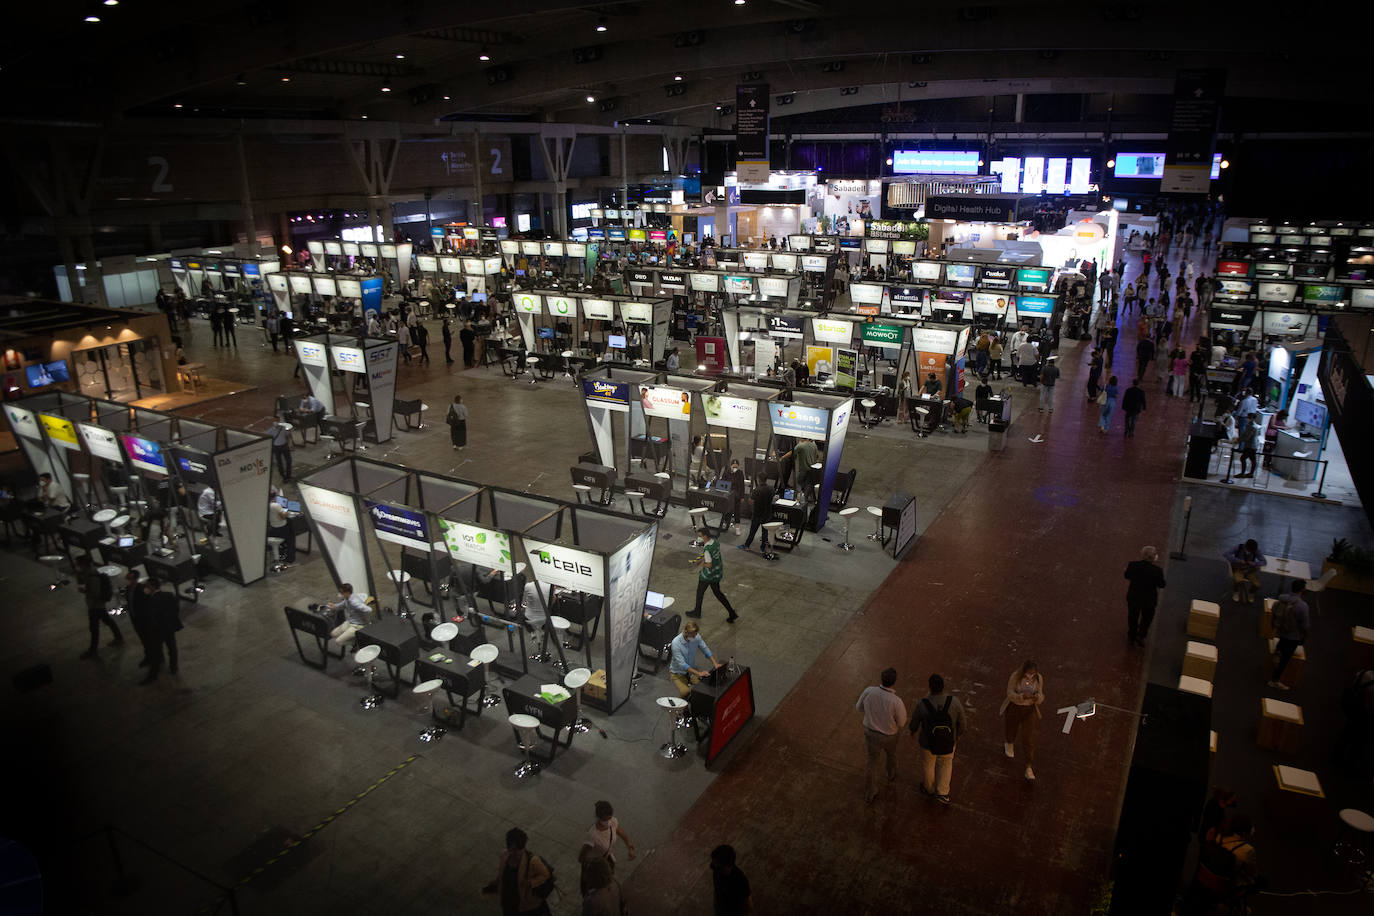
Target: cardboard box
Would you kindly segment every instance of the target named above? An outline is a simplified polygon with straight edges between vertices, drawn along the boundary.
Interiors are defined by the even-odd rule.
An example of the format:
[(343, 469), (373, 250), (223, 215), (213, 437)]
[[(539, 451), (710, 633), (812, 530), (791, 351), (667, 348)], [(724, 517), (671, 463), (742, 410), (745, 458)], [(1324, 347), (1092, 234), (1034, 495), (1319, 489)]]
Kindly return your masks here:
[(607, 699), (607, 681), (605, 669), (597, 669), (592, 674), (583, 688), (584, 697), (604, 703)]

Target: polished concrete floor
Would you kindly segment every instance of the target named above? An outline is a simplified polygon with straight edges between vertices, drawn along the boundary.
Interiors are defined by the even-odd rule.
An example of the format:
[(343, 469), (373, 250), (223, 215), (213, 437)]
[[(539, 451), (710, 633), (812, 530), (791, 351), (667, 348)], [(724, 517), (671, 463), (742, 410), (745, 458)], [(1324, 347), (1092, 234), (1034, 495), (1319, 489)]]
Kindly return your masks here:
[[(894, 428), (851, 429), (842, 466), (860, 469), (852, 505), (880, 504), (895, 490), (916, 495), (921, 540), (900, 564), (863, 538), (845, 554), (834, 526), (776, 563), (727, 548), (725, 588), (744, 619), (731, 628), (708, 596), (702, 631), (717, 653), (753, 666), (759, 716), (709, 770), (697, 755), (669, 762), (656, 754), (669, 729), (653, 699), (672, 690), (664, 675), (643, 677), (625, 708), (607, 717), (536, 778), (513, 780), (517, 751), (500, 706), (434, 745), (418, 741), (424, 713), (406, 697), (369, 712), (357, 705), (365, 689), (340, 662), (323, 674), (299, 663), (280, 609), (326, 595), (332, 587), (318, 555), (247, 589), (212, 580), (181, 635), (182, 673), (140, 689), (134, 650), (103, 649), (100, 662), (76, 660), (87, 639), (80, 597), (69, 587), (48, 592), (46, 571), (16, 548), (0, 573), (15, 594), (32, 595), (0, 619), (0, 658), (11, 672), (42, 661), (53, 666), (53, 684), (6, 698), (6, 718), (25, 750), (7, 760), (11, 786), (23, 786), (4, 832), (40, 850), (58, 910), (114, 913), (199, 912), (233, 887), (242, 912), (326, 912), (349, 906), (409, 913), (495, 911), (477, 890), (491, 878), (505, 829), (519, 824), (559, 872), (555, 914), (578, 912), (575, 854), (597, 798), (611, 800), (639, 855), (618, 865), (635, 913), (700, 913), (711, 907), (707, 852), (721, 841), (737, 846), (760, 912), (1081, 913), (1109, 887), (1110, 851), (1134, 732), (1129, 717), (1100, 715), (1063, 737), (1052, 709), (1093, 695), (1102, 703), (1133, 709), (1148, 678), (1168, 680), (1180, 623), (1163, 611), (1151, 651), (1128, 650), (1122, 637), (1120, 568), (1146, 543), (1177, 544), (1182, 490), (1196, 491), (1188, 551), (1198, 565), (1247, 530), (1278, 541), (1291, 518), (1295, 545), (1316, 563), (1328, 537), (1362, 535), (1351, 510), (1315, 505), (1294, 514), (1289, 500), (1178, 486), (1186, 408), (1155, 394), (1135, 440), (1095, 432), (1096, 408), (1081, 401), (1086, 346), (1065, 342), (1057, 412), (1037, 413), (1030, 390), (1011, 385), (1018, 415), (1004, 452), (989, 454), (984, 430), (920, 440)], [(568, 467), (590, 444), (576, 389), (562, 381), (531, 386), (490, 371), (446, 368), (437, 342), (432, 366), (401, 369), (401, 393), (441, 408), (458, 391), (471, 409), (469, 448), (452, 452), (443, 425), (403, 434), (365, 454), (428, 470), (569, 499)], [(933, 669), (941, 671), (969, 708), (970, 728), (956, 756), (953, 806), (933, 806), (916, 791), (914, 742), (904, 738), (899, 779), (871, 808), (861, 800), (862, 738), (853, 699), (889, 663), (901, 670), (900, 692), (910, 702)], [(202, 326), (189, 352), (213, 377), (252, 380), (256, 390), (186, 409), (186, 414), (233, 426), (266, 428), (275, 395), (302, 392), (289, 356), (264, 349), (245, 332), (239, 351), (212, 349)], [(1033, 785), (1002, 754), (997, 709), (1009, 671), (1029, 654), (1040, 660), (1049, 696)], [(694, 590), (685, 516), (677, 509), (664, 521), (651, 586), (685, 602)], [(1227, 767), (1249, 768), (1243, 733), (1222, 745)], [(107, 827), (136, 889), (119, 896)], [(297, 451), (297, 476), (325, 461), (320, 447)], [(1118, 345), (1119, 368), (1135, 341), (1130, 331)]]

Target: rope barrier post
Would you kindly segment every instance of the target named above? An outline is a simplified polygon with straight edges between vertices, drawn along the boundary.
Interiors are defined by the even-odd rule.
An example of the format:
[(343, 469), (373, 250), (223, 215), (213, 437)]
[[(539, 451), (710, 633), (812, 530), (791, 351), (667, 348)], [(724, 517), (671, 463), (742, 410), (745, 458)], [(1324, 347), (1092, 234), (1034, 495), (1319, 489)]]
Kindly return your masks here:
[(1317, 490), (1310, 495), (1314, 498), (1321, 499), (1327, 498), (1324, 492), (1324, 482), (1329, 462), (1328, 460), (1321, 460), (1321, 474)]

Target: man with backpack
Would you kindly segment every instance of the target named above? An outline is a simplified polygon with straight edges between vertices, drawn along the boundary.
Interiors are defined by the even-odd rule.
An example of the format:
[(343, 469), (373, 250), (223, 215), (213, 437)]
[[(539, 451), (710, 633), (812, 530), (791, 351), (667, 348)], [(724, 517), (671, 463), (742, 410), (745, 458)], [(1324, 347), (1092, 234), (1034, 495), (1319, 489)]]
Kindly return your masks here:
[(124, 641), (120, 630), (108, 613), (107, 604), (113, 594), (113, 587), (109, 578), (92, 564), (89, 555), (83, 554), (76, 558), (75, 563), (79, 591), (84, 594), (87, 609), (90, 639), (89, 649), (80, 655), (82, 660), (96, 657), (98, 650), (99, 629), (102, 624), (108, 627), (112, 634), (111, 646), (121, 646)]
[(1281, 596), (1275, 602), (1272, 609), (1272, 624), (1277, 640), (1277, 660), (1268, 686), (1275, 689), (1286, 691), (1290, 688), (1281, 681), (1283, 673), (1296, 650), (1307, 638), (1310, 622), (1309, 607), (1303, 599), (1307, 581), (1296, 578), (1291, 584), (1289, 593)]
[(954, 752), (957, 741), (964, 729), (964, 711), (958, 698), (945, 693), (945, 682), (940, 674), (932, 674), (929, 679), (930, 695), (917, 703), (908, 730), (918, 738), (921, 754), (923, 773), (921, 788), (925, 794), (934, 796), (940, 803), (948, 805)]

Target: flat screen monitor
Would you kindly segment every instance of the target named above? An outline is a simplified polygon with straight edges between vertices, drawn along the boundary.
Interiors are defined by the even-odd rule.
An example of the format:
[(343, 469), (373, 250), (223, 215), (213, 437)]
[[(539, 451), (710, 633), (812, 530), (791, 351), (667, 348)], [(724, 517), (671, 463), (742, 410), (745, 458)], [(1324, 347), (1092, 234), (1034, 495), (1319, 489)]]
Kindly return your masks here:
[(45, 364), (45, 368), (54, 381), (59, 382), (65, 382), (70, 380), (67, 363), (64, 361), (53, 361)]
[(289, 502), (287, 498), (283, 496), (278, 496), (280, 497), (276, 497), (276, 502), (281, 508), (286, 509), (288, 506)]
[(1325, 428), (1327, 414), (1327, 409), (1322, 405), (1311, 401), (1299, 400), (1295, 402), (1295, 420), (1302, 425), (1319, 431)]
[(301, 510), (301, 503), (297, 501), (288, 501), (286, 505), (287, 512), (299, 513)]
[(550, 278), (554, 276), (554, 271), (550, 269), (546, 269), (543, 273), (543, 277)]
[(1127, 152), (1115, 154), (1114, 178), (1150, 178), (1157, 179), (1161, 177), (1165, 158), (1165, 153), (1139, 153)]
[(522, 269), (516, 269), (515, 274), (518, 277), (522, 277), (526, 276), (526, 270)]
[(30, 388), (38, 388), (47, 386), (53, 384), (57, 381), (51, 374), (48, 369), (46, 364), (39, 364), (26, 366), (26, 372), (28, 380), (28, 384)]
[(537, 329), (537, 336), (539, 339), (550, 340), (554, 339), (554, 329), (551, 327), (541, 327)]
[(626, 349), (627, 344), (625, 335), (609, 335), (607, 339), (607, 346), (612, 349)]

